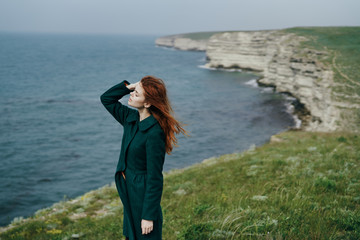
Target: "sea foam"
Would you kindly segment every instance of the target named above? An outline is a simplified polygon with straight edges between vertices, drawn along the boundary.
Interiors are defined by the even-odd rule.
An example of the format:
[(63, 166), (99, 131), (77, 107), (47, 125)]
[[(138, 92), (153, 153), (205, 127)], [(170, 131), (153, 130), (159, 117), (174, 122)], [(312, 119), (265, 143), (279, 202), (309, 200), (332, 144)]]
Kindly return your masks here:
[(211, 70), (223, 71), (228, 72), (242, 72), (242, 70), (240, 69), (232, 69), (220, 68), (208, 67), (205, 65), (198, 65), (199, 69), (200, 68)]

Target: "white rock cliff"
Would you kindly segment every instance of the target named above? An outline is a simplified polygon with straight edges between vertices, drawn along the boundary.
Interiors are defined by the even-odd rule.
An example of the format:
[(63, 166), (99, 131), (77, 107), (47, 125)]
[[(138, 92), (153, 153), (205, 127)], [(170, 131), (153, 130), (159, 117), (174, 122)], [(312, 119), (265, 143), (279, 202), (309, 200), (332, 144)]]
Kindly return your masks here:
[(301, 128), (307, 131), (321, 131), (326, 132), (341, 129), (341, 124), (340, 117), (341, 111), (331, 97), (332, 93), (333, 73), (331, 69), (317, 60), (317, 56), (327, 53), (306, 49), (301, 49), (299, 45), (305, 38), (279, 31), (257, 31), (255, 32), (231, 32), (216, 34), (209, 39), (208, 45), (206, 53), (209, 60), (207, 67), (224, 68), (238, 68), (259, 71), (263, 77), (258, 81), (263, 84), (274, 86), (277, 92), (283, 92), (288, 93), (297, 98), (303, 107), (300, 114), (300, 117), (303, 123)]
[(184, 37), (181, 35), (171, 35), (173, 36), (169, 36), (158, 38), (156, 39), (155, 44), (159, 46), (171, 47), (176, 49), (190, 51), (206, 51), (207, 45), (208, 40), (195, 40), (188, 38)]
[[(303, 37), (281, 31), (273, 30), (275, 31), (257, 31), (225, 32), (213, 34), (205, 45), (202, 40), (202, 44), (207, 46), (206, 51), (208, 62), (205, 66), (213, 68), (238, 68), (258, 72), (263, 76), (257, 81), (261, 84), (274, 86), (277, 92), (285, 92), (295, 97), (298, 101), (297, 113), (302, 121), (302, 129), (306, 131), (317, 131), (328, 132), (345, 129), (347, 124), (340, 116), (346, 115), (346, 104), (333, 100), (333, 72), (330, 66), (326, 66), (318, 59), (327, 55), (328, 51), (317, 51), (312, 49), (302, 48), (300, 44), (307, 39)], [(196, 44), (192, 42), (185, 48), (186, 42), (179, 38), (180, 46), (175, 44), (178, 40), (174, 39), (158, 39), (157, 44), (161, 45), (168, 44), (167, 47), (173, 47), (184, 50), (192, 50)]]

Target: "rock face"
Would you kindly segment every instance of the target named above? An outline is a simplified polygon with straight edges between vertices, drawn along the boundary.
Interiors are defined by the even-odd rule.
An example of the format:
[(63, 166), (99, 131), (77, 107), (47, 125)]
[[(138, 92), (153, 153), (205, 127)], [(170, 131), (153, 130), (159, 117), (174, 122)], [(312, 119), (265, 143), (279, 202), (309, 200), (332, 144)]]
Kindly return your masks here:
[(255, 71), (263, 71), (274, 54), (275, 49), (270, 46), (274, 45), (273, 39), (274, 31), (264, 31), (262, 32), (228, 32), (214, 35), (209, 40), (207, 51), (206, 50), (207, 58), (211, 61), (206, 64), (208, 67), (237, 68), (247, 69)]
[(258, 82), (267, 85), (275, 86), (277, 92), (286, 92), (298, 99), (301, 110), (302, 129), (309, 131), (321, 131), (326, 132), (338, 130), (342, 128), (340, 118), (341, 111), (336, 102), (332, 100), (333, 71), (329, 67), (324, 65), (316, 59), (320, 56), (328, 53), (299, 48), (299, 44), (306, 39), (295, 35), (286, 33), (282, 31), (257, 31), (255, 32), (228, 32), (213, 35), (209, 40), (206, 53), (209, 61), (206, 65), (213, 68), (238, 68), (261, 72), (263, 76)]
[(176, 49), (182, 50), (193, 51), (206, 51), (208, 41), (204, 39), (202, 40), (195, 40), (188, 38), (184, 37), (181, 35), (173, 35), (169, 36), (163, 37), (156, 39), (155, 43), (159, 46), (172, 47)]

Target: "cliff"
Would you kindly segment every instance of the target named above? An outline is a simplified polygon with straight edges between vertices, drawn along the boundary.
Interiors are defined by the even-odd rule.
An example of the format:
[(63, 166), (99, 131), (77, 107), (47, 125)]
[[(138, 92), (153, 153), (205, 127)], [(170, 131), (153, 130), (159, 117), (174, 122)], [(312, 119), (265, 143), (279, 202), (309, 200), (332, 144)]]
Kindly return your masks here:
[(156, 39), (156, 45), (161, 46), (167, 47), (171, 47), (176, 49), (190, 51), (205, 51), (207, 46), (207, 41), (205, 40), (195, 40), (188, 38), (184, 37), (180, 37), (176, 35), (172, 36), (166, 37), (164, 37)]
[[(277, 92), (286, 93), (298, 99), (294, 104), (296, 113), (302, 121), (301, 128), (306, 131), (316, 131), (329, 132), (339, 130), (358, 130), (359, 117), (354, 115), (359, 115), (360, 104), (358, 95), (334, 90), (340, 84), (334, 81), (335, 61), (336, 55), (335, 51), (331, 51), (323, 45), (320, 50), (303, 43), (310, 41), (312, 37), (297, 34), (282, 30), (272, 31), (255, 31), (225, 32), (214, 34), (207, 41), (206, 53), (208, 61), (206, 67), (217, 68), (238, 68), (258, 72), (262, 77), (257, 81), (263, 85), (274, 86)], [(192, 50), (195, 43), (188, 48), (184, 46), (176, 47), (176, 36), (169, 45), (179, 49)], [(357, 81), (351, 81), (352, 86), (360, 85)]]
[(188, 33), (172, 35), (161, 37), (156, 39), (155, 43), (158, 47), (159, 46), (174, 48), (179, 50), (192, 51), (206, 51), (209, 38), (213, 35), (220, 32), (197, 32), (195, 33)]
[(260, 31), (256, 32), (238, 32), (217, 34), (210, 38), (206, 53), (209, 60), (207, 67), (235, 68), (233, 67), (261, 72), (263, 76), (258, 82), (276, 87), (276, 91), (289, 93), (298, 99), (302, 107), (300, 117), (303, 123), (302, 128), (309, 131), (333, 131), (339, 128), (337, 121), (340, 117), (340, 111), (331, 99), (331, 87), (333, 83), (333, 73), (330, 69), (316, 60), (316, 56), (326, 54), (325, 52), (313, 51), (309, 49), (303, 49), (299, 47), (300, 43), (306, 38), (278, 31)]

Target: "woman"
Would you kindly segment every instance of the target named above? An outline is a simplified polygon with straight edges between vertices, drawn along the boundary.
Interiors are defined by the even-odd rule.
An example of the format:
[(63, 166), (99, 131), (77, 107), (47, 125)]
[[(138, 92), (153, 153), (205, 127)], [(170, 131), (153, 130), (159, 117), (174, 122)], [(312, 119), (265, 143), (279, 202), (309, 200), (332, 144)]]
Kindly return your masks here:
[[(180, 133), (187, 134), (181, 126), (179, 122), (171, 115), (172, 109), (168, 99), (165, 84), (161, 79), (151, 76), (146, 76), (139, 82), (131, 84), (125, 80), (106, 91), (101, 97), (101, 101), (105, 107), (112, 115), (124, 128), (120, 155), (115, 174), (115, 180), (117, 189), (124, 208), (123, 233), (126, 239), (162, 239), (162, 213), (160, 204), (163, 187), (163, 177), (162, 173), (165, 156), (166, 153), (170, 154), (177, 141), (175, 135)], [(130, 93), (130, 97), (127, 104), (137, 109), (136, 110), (123, 105), (118, 100)]]

